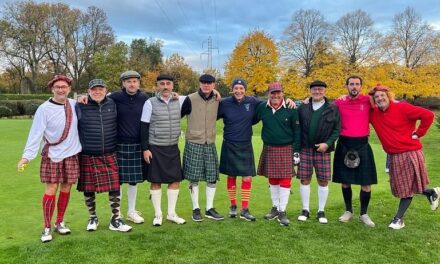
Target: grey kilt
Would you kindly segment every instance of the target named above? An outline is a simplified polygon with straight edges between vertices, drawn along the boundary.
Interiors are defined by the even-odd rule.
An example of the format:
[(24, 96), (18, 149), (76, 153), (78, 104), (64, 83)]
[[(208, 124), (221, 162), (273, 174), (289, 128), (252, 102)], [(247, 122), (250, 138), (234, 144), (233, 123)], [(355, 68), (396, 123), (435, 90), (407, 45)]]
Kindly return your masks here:
[(252, 142), (244, 143), (236, 143), (230, 142), (223, 140), (221, 152), (219, 172), (229, 176), (254, 176), (256, 175), (254, 155), (252, 144)]
[(117, 156), (119, 171), (119, 179), (120, 183), (139, 183), (145, 180), (143, 171), (144, 171), (145, 162), (144, 162), (140, 144), (117, 144)]
[(187, 141), (185, 145), (183, 159), (183, 172), (184, 178), (191, 182), (205, 181), (209, 183), (216, 182), (219, 178), (218, 161), (216, 148), (215, 144), (198, 144)]

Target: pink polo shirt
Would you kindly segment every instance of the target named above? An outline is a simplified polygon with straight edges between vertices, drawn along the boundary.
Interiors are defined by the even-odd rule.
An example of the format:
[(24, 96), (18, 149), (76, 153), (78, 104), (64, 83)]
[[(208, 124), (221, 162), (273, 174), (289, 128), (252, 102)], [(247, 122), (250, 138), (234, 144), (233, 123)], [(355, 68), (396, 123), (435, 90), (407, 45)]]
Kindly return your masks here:
[(360, 94), (356, 98), (346, 97), (344, 100), (340, 99), (335, 100), (334, 102), (339, 108), (340, 115), (341, 119), (341, 130), (340, 135), (350, 137), (363, 137), (369, 135), (369, 113), (371, 106), (369, 96), (364, 95)]

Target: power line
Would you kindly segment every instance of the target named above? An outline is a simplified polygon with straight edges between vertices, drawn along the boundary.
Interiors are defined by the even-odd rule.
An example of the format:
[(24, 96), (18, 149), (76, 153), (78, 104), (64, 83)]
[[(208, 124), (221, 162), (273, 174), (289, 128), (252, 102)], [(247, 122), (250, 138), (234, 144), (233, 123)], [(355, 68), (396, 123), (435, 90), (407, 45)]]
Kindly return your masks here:
[(212, 39), (210, 35), (207, 40), (202, 43), (202, 49), (204, 45), (204, 43), (207, 43), (207, 50), (199, 55), (202, 57), (203, 55), (207, 55), (208, 59), (207, 64), (207, 68), (211, 70), (212, 70), (212, 50), (217, 49), (215, 50), (219, 51), (218, 47), (213, 47), (212, 43)]

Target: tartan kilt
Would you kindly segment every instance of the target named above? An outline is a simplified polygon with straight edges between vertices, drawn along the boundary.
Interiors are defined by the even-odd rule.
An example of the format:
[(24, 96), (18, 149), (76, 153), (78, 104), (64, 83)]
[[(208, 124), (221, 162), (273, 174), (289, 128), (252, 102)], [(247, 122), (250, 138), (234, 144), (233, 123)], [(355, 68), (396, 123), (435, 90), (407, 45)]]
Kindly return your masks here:
[(300, 162), (298, 170), (297, 179), (311, 179), (313, 172), (313, 168), (315, 169), (315, 173), (318, 180), (327, 181), (331, 181), (331, 154), (328, 152), (323, 153), (315, 151), (315, 148), (303, 148), (300, 152)]
[(142, 182), (145, 180), (144, 176), (145, 166), (146, 166), (141, 149), (140, 144), (117, 144), (117, 159), (119, 170), (119, 179), (120, 183), (134, 183), (134, 184)]
[(270, 146), (264, 145), (260, 158), (259, 163), (258, 170), (257, 174), (265, 176), (269, 178), (281, 179), (284, 178), (290, 178), (296, 174), (293, 168), (294, 163), (293, 160), (293, 149), (292, 145), (276, 146)]
[(77, 186), (77, 190), (83, 192), (106, 192), (117, 191), (120, 187), (119, 182), (119, 178), (117, 161), (117, 157), (115, 152), (107, 154), (101, 155), (90, 155), (80, 154), (80, 169), (81, 167), (80, 175)]
[(213, 183), (218, 181), (219, 177), (218, 162), (217, 153), (215, 144), (198, 144), (187, 141), (185, 145), (183, 157), (183, 174), (184, 178), (191, 182), (205, 181), (209, 183)]
[(414, 194), (421, 193), (425, 190), (429, 182), (424, 157), (422, 150), (415, 151), (411, 151), (395, 154), (390, 154), (390, 168), (389, 172), (390, 178), (390, 185), (392, 193), (395, 197), (402, 198), (412, 197)]
[(59, 162), (53, 162), (50, 158), (46, 156), (42, 156), (40, 167), (40, 179), (42, 183), (65, 183), (72, 184), (76, 183), (77, 179), (78, 179), (80, 170), (78, 154), (74, 155), (66, 158)]
[(152, 154), (152, 159), (150, 163), (147, 167), (147, 181), (154, 183), (166, 183), (181, 182), (183, 178), (181, 164), (180, 151), (177, 144), (170, 146), (164, 146), (150, 145), (149, 149)]
[(220, 161), (219, 172), (229, 176), (256, 176), (254, 155), (252, 144), (252, 142), (246, 143), (235, 143), (224, 140), (223, 141), (221, 152)]

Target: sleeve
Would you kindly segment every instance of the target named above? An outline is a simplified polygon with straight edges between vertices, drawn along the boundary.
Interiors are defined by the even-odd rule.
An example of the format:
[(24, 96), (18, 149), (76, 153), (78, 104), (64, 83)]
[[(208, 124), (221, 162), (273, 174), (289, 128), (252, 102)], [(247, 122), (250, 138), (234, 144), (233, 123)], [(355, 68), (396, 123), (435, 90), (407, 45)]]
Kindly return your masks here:
[(222, 101), (220, 101), (217, 114), (217, 120), (218, 120), (224, 117), (223, 111), (224, 105), (223, 107), (224, 101), (223, 99)]
[(424, 108), (408, 104), (409, 103), (402, 103), (402, 105), (404, 105), (406, 115), (409, 120), (414, 121), (420, 120), (419, 126), (417, 127), (416, 132), (415, 130), (417, 136), (420, 137), (425, 136), (428, 131), (434, 120), (434, 113), (431, 111)]
[(147, 100), (144, 104), (141, 117), (141, 122), (143, 122), (150, 123), (152, 112), (152, 105), (150, 100)]
[(24, 158), (30, 161), (34, 159), (37, 155), (47, 126), (46, 121), (46, 116), (42, 107), (39, 107), (36, 112), (32, 124), (27, 141), (22, 158)]
[(329, 147), (335, 143), (339, 136), (341, 127), (341, 123), (339, 111), (336, 105), (335, 115), (335, 119), (336, 119), (334, 124), (333, 131), (330, 136), (326, 143)]
[(292, 121), (291, 123), (292, 127), (293, 132), (294, 130), (293, 141), (293, 146), (294, 152), (299, 152), (301, 147), (301, 130), (299, 120), (298, 110), (292, 110)]
[(149, 133), (150, 123), (145, 122), (141, 122), (141, 147), (142, 151), (148, 150), (149, 148)]
[(190, 99), (187, 95), (182, 105), (181, 110), (181, 118), (183, 118), (185, 116), (190, 114), (192, 110), (192, 107)]

